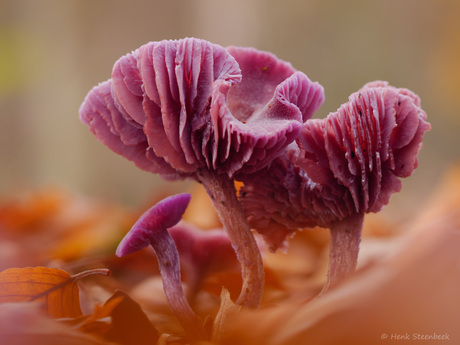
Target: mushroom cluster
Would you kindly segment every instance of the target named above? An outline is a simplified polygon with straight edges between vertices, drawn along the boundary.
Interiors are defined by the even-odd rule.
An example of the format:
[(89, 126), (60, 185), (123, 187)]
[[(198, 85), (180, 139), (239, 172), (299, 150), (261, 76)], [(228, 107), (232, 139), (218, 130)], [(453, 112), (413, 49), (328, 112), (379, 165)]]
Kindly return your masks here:
[[(202, 183), (210, 196), (226, 233), (200, 242), (211, 254), (216, 243), (227, 249), (231, 245), (241, 265), (243, 284), (237, 304), (256, 309), (260, 302), (264, 283), (264, 270), (260, 251), (251, 229), (261, 234), (272, 251), (284, 246), (288, 237), (302, 227), (318, 225), (329, 228), (332, 235), (328, 278), (323, 294), (355, 269), (364, 214), (379, 211), (401, 187), (400, 177), (408, 177), (417, 166), (417, 155), (424, 133), (430, 128), (418, 97), (409, 90), (395, 88), (384, 82), (372, 82), (350, 96), (349, 101), (325, 119), (310, 119), (324, 101), (323, 87), (272, 54), (251, 48), (223, 47), (199, 39), (187, 38), (174, 41), (151, 42), (120, 58), (114, 65), (111, 78), (95, 87), (89, 92), (80, 108), (80, 118), (101, 142), (117, 153), (132, 161), (140, 168), (171, 180), (188, 178)], [(125, 255), (151, 244), (158, 257), (166, 296), (173, 310), (191, 339), (206, 339), (201, 322), (189, 306), (181, 286), (178, 246), (191, 261), (202, 262), (207, 255), (200, 255), (180, 240), (193, 241), (197, 239), (188, 226), (175, 228), (190, 200), (190, 195), (182, 194), (162, 201), (144, 214), (120, 244), (116, 255)], [(200, 282), (200, 269), (191, 274), (193, 285)], [(244, 183), (238, 194), (234, 183), (235, 179)]]
[(150, 42), (119, 59), (114, 65), (111, 79), (96, 86), (87, 95), (80, 109), (80, 119), (87, 125), (97, 138), (115, 152), (126, 157), (142, 169), (159, 174), (168, 179), (192, 178), (202, 183), (208, 191), (242, 266), (243, 288), (237, 303), (253, 308), (259, 305), (263, 289), (264, 275), (262, 260), (234, 187), (234, 178), (241, 178), (250, 173), (255, 173), (265, 167), (299, 136), (303, 122), (310, 118), (324, 100), (323, 88), (317, 83), (311, 82), (307, 76), (272, 54), (249, 48), (230, 47), (226, 49), (203, 40), (188, 38), (176, 41)]

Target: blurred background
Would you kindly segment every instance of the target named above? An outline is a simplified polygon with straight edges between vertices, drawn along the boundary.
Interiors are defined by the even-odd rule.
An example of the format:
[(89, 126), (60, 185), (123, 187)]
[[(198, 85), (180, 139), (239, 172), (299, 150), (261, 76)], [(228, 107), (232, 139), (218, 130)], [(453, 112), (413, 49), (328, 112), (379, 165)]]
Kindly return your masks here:
[(153, 193), (167, 189), (172, 193), (183, 188), (183, 182), (163, 183), (158, 177), (142, 171), (98, 142), (78, 118), (79, 106), (92, 86), (109, 78), (113, 63), (121, 56), (150, 41), (188, 37), (199, 37), (221, 45), (251, 46), (272, 52), (323, 85), (326, 93), (326, 102), (314, 117), (324, 117), (347, 100), (348, 96), (367, 82), (378, 79), (387, 80), (394, 86), (409, 88), (419, 95), (433, 129), (424, 137), (424, 147), (419, 156), (420, 165), (414, 176), (403, 182), (403, 191), (392, 199), (389, 207), (397, 210), (400, 206), (417, 208), (420, 198), (424, 198), (447, 168), (459, 159), (460, 129), (460, 2), (456, 0), (392, 0), (380, 1), (358, 0), (352, 1), (296, 0), (190, 0), (0, 0), (0, 197), (18, 190), (40, 188), (44, 186), (63, 186), (84, 195), (111, 200), (133, 207), (145, 202)]

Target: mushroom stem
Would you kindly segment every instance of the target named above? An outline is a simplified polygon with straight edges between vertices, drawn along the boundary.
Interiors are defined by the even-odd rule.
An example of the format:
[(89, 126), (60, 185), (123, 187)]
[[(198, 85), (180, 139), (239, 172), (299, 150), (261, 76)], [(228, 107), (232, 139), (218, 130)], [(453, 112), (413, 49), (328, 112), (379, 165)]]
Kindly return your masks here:
[(357, 214), (332, 225), (330, 229), (331, 237), (329, 257), (329, 263), (327, 280), (319, 296), (321, 296), (325, 294), (335, 286), (346, 278), (349, 274), (353, 273), (356, 267), (359, 250), (359, 246), (361, 238), (364, 214)]
[(242, 268), (242, 277), (243, 281), (242, 290), (236, 304), (244, 306), (248, 308), (257, 308), (261, 301), (264, 284), (264, 269), (261, 254), (250, 228), (241, 204), (238, 200), (233, 180), (226, 175), (220, 174), (212, 171), (202, 170), (198, 175), (209, 195), (232, 244)]
[(166, 229), (162, 229), (157, 232), (151, 233), (150, 242), (157, 256), (165, 294), (168, 303), (171, 309), (178, 319), (188, 336), (193, 340), (202, 340), (206, 339), (205, 332), (199, 318), (191, 308), (182, 289), (179, 259), (179, 257), (174, 240)]

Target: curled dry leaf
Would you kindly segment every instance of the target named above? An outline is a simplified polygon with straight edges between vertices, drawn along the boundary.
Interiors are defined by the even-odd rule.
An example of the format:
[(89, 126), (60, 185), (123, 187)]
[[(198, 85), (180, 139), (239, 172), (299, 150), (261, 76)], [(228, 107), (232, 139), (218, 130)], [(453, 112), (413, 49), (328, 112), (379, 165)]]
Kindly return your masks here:
[(62, 270), (54, 268), (41, 267), (29, 268), (11, 268), (0, 272), (0, 303), (17, 302), (40, 301), (47, 315), (56, 318), (70, 318), (82, 316), (82, 312), (80, 307), (79, 292), (77, 284), (77, 280), (91, 275), (102, 274), (107, 275), (109, 270), (96, 270), (84, 272), (73, 276)]
[(226, 333), (229, 331), (229, 321), (231, 320), (231, 316), (235, 315), (241, 310), (241, 306), (234, 304), (230, 297), (229, 291), (223, 288), (221, 295), (221, 301), (220, 308), (215, 318), (212, 333), (212, 340), (220, 343), (220, 339), (224, 338)]
[[(90, 333), (122, 345), (144, 345), (152, 344), (158, 340), (159, 336), (158, 332), (150, 322), (140, 305), (124, 292), (118, 289), (102, 306), (96, 307), (94, 313), (83, 318), (81, 322), (76, 325), (81, 330), (86, 333)], [(110, 318), (110, 324), (101, 320)]]
[(76, 281), (66, 272), (59, 269), (39, 267), (33, 268), (12, 268), (5, 270), (0, 273), (0, 302), (14, 302), (41, 301), (45, 310), (48, 315), (56, 318), (69, 317), (77, 317), (82, 315), (79, 302), (78, 287)]

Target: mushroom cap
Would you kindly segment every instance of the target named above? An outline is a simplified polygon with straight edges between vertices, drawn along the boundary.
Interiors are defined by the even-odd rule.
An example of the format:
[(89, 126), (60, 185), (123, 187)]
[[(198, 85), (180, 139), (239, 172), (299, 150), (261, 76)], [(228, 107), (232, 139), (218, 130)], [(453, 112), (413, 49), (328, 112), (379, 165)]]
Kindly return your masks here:
[(80, 108), (80, 118), (82, 122), (86, 124), (97, 139), (103, 143), (113, 151), (121, 155), (135, 163), (138, 167), (149, 172), (161, 174), (163, 178), (171, 180), (187, 177), (187, 174), (181, 174), (170, 166), (164, 159), (153, 154), (152, 150), (149, 146), (146, 138), (142, 131), (133, 127), (125, 121), (123, 116), (120, 111), (115, 105), (115, 99), (111, 96), (112, 80), (108, 80), (97, 85), (89, 92)]
[(417, 154), (422, 145), (423, 134), (430, 129), (430, 124), (426, 121), (427, 115), (420, 106), (420, 98), (409, 90), (390, 86), (386, 82), (376, 81), (367, 84), (357, 92), (351, 95), (348, 102), (344, 104), (334, 113), (329, 114), (325, 120), (313, 120), (306, 123), (298, 140), (302, 153), (296, 164), (303, 168), (312, 181), (334, 189), (346, 189), (348, 208), (358, 213), (378, 212), (387, 204), (392, 193), (397, 192), (401, 189), (401, 182), (397, 177), (409, 177), (418, 165)]
[(220, 274), (224, 273), (233, 273), (238, 274), (241, 270), (241, 266), (229, 238), (223, 229), (205, 230), (201, 230), (186, 222), (181, 222), (168, 230), (168, 231), (174, 241), (178, 252), (182, 276), (183, 281), (188, 285), (190, 294), (193, 295), (199, 291), (201, 284), (210, 276), (216, 273)]
[(231, 177), (260, 170), (283, 151), (300, 134), (301, 126), (324, 101), (323, 88), (317, 83), (311, 82), (305, 74), (295, 71), (290, 64), (279, 59), (272, 54), (250, 48), (222, 47), (200, 39), (187, 38), (183, 40), (151, 42), (122, 57), (115, 63), (110, 80), (95, 87), (86, 97), (80, 109), (80, 119), (89, 126), (98, 139), (114, 151), (133, 161), (140, 168), (173, 179), (191, 177), (199, 169), (210, 169)]
[(161, 233), (165, 232), (170, 228), (177, 224), (181, 219), (191, 199), (191, 195), (187, 193), (182, 193), (164, 199), (145, 212), (138, 220), (120, 243), (116, 251), (118, 257), (133, 253), (146, 247), (154, 241), (156, 237), (161, 236)]
[(335, 224), (356, 215), (379, 211), (389, 201), (391, 194), (401, 189), (400, 177), (408, 177), (418, 165), (417, 154), (422, 144), (423, 134), (431, 128), (426, 119), (426, 113), (421, 109), (419, 98), (409, 90), (392, 87), (385, 82), (378, 81), (367, 84), (360, 90), (349, 97), (349, 101), (325, 119), (315, 119), (307, 121), (303, 127), (301, 136), (297, 139), (298, 145), (292, 144), (264, 170), (246, 178), (240, 193), (250, 224), (263, 235), (270, 249), (274, 250), (283, 245), (288, 236), (300, 228), (318, 226), (331, 228)]
[(228, 269), (240, 269), (236, 255), (229, 238), (223, 229), (205, 230), (198, 229), (190, 224), (183, 223), (176, 225), (168, 230), (176, 245), (181, 261), (181, 266), (185, 268), (187, 272), (195, 270), (206, 272), (218, 271)]

